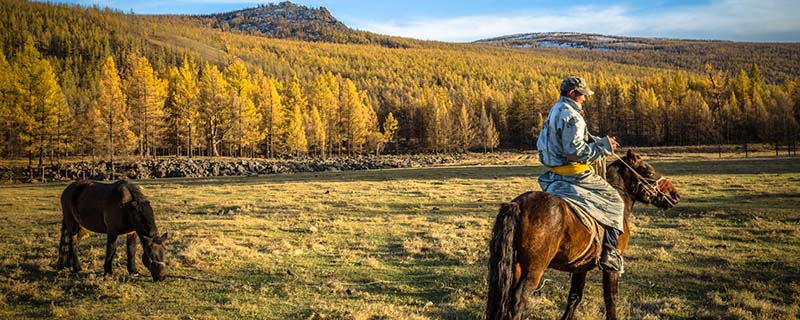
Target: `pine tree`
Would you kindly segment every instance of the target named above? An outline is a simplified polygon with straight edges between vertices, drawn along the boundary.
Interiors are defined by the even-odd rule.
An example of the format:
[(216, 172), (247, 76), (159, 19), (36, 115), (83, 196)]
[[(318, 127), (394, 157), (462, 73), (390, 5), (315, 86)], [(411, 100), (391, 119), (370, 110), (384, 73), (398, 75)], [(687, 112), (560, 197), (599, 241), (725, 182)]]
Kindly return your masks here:
[[(135, 147), (137, 143), (136, 136), (130, 129), (130, 125), (127, 115), (127, 109), (126, 98), (122, 90), (121, 80), (114, 61), (112, 57), (108, 56), (102, 68), (99, 85), (99, 94), (93, 107), (94, 119), (98, 121), (95, 125), (98, 137), (104, 135), (107, 139), (104, 146), (109, 156), (112, 169), (112, 180), (115, 176), (114, 159), (114, 154), (129, 154), (131, 149)], [(96, 141), (103, 141), (100, 137)]]
[(133, 122), (134, 131), (139, 142), (139, 155), (148, 157), (162, 139), (165, 126), (164, 104), (167, 96), (167, 82), (156, 75), (147, 58), (137, 54), (130, 54), (127, 61), (129, 70), (124, 82), (127, 99), (129, 119)]
[(200, 101), (201, 111), (200, 118), (204, 128), (209, 152), (212, 156), (219, 156), (219, 144), (224, 140), (231, 129), (231, 117), (229, 105), (230, 102), (226, 82), (218, 68), (216, 66), (206, 63), (203, 69), (200, 79)]

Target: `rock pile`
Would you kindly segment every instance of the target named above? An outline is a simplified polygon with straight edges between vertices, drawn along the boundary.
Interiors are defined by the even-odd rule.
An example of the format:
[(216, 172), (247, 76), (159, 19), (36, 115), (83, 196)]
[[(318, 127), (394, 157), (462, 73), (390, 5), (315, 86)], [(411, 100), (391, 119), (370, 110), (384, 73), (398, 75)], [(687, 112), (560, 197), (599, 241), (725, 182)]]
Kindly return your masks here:
[[(293, 159), (193, 159), (179, 158), (161, 159), (119, 163), (115, 164), (117, 175), (133, 179), (171, 178), (178, 177), (248, 176), (287, 173), (358, 170), (418, 167), (452, 163), (462, 159), (462, 155), (449, 155), (378, 156), (359, 156), (322, 159), (305, 158)], [(111, 176), (110, 162), (78, 162), (48, 166), (44, 167), (44, 182), (67, 181), (82, 179), (91, 179), (102, 180)], [(37, 168), (31, 169), (24, 167), (0, 167), (0, 183), (30, 183), (43, 182)]]

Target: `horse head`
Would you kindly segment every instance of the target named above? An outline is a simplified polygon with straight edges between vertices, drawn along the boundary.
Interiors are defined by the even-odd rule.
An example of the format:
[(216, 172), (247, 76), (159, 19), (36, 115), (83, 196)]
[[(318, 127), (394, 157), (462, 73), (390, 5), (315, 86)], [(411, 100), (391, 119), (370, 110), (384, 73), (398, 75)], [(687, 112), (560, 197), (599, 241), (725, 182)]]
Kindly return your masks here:
[(626, 155), (622, 159), (624, 165), (622, 168), (623, 173), (622, 178), (624, 181), (626, 191), (635, 197), (635, 200), (652, 205), (666, 210), (675, 206), (680, 200), (680, 196), (677, 190), (670, 180), (653, 168), (653, 166), (643, 160), (631, 150), (628, 150)]
[(148, 248), (142, 255), (142, 261), (148, 268), (154, 281), (160, 281), (166, 279), (166, 264), (164, 258), (164, 253), (166, 249), (163, 242), (168, 238), (168, 233), (165, 233), (160, 236), (151, 237), (147, 236), (143, 236), (144, 246)]
[(166, 232), (160, 236), (156, 235), (153, 210), (148, 200), (144, 199), (130, 201), (127, 207), (130, 210), (136, 224), (147, 227), (141, 229), (150, 231), (152, 234), (141, 234), (143, 248), (142, 261), (149, 270), (154, 281), (160, 281), (165, 279), (166, 275), (166, 265), (164, 255), (166, 251), (165, 242), (169, 236)]

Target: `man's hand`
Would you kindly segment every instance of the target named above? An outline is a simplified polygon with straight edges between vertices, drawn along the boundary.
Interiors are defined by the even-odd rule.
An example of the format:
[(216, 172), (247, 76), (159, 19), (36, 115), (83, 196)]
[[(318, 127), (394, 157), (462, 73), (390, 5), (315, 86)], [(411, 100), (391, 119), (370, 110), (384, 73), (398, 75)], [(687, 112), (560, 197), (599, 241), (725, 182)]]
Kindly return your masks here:
[(617, 141), (615, 137), (611, 136), (608, 137), (608, 138), (611, 145), (612, 153), (619, 147), (619, 143)]

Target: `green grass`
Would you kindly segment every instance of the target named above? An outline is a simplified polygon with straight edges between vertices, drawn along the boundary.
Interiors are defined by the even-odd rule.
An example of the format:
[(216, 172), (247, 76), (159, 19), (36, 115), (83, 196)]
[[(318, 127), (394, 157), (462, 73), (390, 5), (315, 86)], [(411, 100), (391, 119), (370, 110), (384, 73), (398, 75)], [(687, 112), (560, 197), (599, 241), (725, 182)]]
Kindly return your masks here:
[[(487, 245), (498, 204), (528, 190), (538, 190), (536, 176), (544, 170), (530, 156), (513, 154), (489, 161), (490, 165), (222, 178), (148, 180), (139, 182), (155, 207), (159, 229), (170, 232), (168, 260), (170, 273), (226, 282), (233, 285), (174, 278), (156, 284), (147, 276), (127, 276), (123, 246), (115, 261), (115, 276), (102, 277), (105, 235), (94, 234), (83, 240), (78, 250), (85, 270), (77, 275), (55, 269), (61, 215), (58, 198), (66, 184), (0, 186), (0, 314), (0, 318), (101, 318), (210, 319), (214, 318), (273, 319), (481, 319), (485, 296)], [(688, 318), (797, 319), (800, 301), (800, 169), (795, 158), (726, 159), (722, 160), (671, 157), (651, 162), (680, 188), (683, 202), (668, 212), (637, 203), (631, 245), (626, 253), (626, 272), (620, 285), (620, 312), (628, 319), (684, 319)], [(550, 319), (560, 317), (569, 285), (569, 274), (547, 270), (541, 293), (531, 298), (528, 319)], [(591, 271), (578, 317), (592, 319), (603, 316), (600, 273)]]

